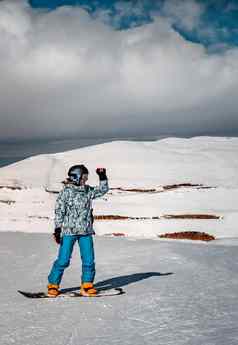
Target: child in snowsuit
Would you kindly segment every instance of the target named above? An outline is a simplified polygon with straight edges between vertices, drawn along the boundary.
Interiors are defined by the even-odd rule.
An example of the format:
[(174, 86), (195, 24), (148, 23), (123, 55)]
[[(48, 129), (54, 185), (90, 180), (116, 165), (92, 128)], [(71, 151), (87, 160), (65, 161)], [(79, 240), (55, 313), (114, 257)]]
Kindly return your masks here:
[(59, 287), (65, 268), (69, 266), (72, 253), (75, 242), (77, 241), (80, 249), (82, 264), (81, 288), (80, 291), (82, 295), (95, 295), (97, 292), (93, 285), (95, 274), (94, 249), (93, 244), (93, 236), (95, 234), (93, 228), (92, 200), (102, 196), (109, 191), (106, 169), (99, 167), (96, 171), (99, 177), (100, 182), (98, 187), (93, 187), (86, 184), (88, 177), (88, 169), (83, 165), (75, 165), (69, 169), (68, 178), (62, 191), (60, 192), (56, 201), (55, 212), (55, 224), (54, 239), (60, 246), (57, 260), (54, 263), (48, 277), (48, 295), (55, 298), (59, 293)]

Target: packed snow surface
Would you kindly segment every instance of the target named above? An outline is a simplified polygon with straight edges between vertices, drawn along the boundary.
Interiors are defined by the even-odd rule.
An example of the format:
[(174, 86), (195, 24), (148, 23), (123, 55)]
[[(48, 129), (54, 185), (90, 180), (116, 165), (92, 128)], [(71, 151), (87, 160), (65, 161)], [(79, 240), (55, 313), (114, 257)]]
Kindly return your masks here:
[[(238, 341), (237, 321), (238, 317), (237, 297), (238, 275), (238, 256), (237, 247), (218, 245), (219, 240), (208, 244), (162, 240), (119, 238), (95, 236), (95, 247), (97, 267), (96, 281), (99, 286), (122, 287), (126, 293), (121, 296), (107, 297), (96, 299), (36, 300), (28, 299), (17, 293), (17, 289), (31, 291), (45, 291), (48, 272), (57, 252), (57, 247), (49, 234), (2, 233), (0, 244), (1, 275), (0, 296), (0, 345), (77, 345), (81, 344), (88, 345), (122, 344), (137, 345), (237, 345)], [(65, 271), (62, 288), (79, 288), (81, 271), (78, 249), (75, 245), (70, 268)]]

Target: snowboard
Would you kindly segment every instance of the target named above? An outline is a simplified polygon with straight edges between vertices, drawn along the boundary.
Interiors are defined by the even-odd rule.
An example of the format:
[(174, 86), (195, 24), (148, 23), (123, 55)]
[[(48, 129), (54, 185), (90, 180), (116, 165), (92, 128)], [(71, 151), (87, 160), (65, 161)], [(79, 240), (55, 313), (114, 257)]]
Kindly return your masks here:
[(84, 296), (79, 293), (81, 292), (61, 292), (58, 296), (54, 297), (48, 296), (49, 295), (45, 292), (29, 292), (18, 290), (19, 293), (28, 298), (37, 298), (35, 299), (46, 298), (54, 299), (63, 298), (93, 298), (106, 297), (120, 295), (125, 294), (124, 290), (121, 288), (112, 288), (106, 290), (102, 289), (98, 289), (98, 293), (96, 295), (92, 296)]

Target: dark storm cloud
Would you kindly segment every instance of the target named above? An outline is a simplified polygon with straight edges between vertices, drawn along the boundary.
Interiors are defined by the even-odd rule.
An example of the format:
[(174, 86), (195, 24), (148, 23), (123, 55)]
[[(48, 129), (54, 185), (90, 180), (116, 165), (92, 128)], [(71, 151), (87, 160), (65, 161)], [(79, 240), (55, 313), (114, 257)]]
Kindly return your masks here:
[[(237, 108), (238, 104), (237, 90), (238, 84), (238, 49), (228, 49), (222, 54), (209, 55), (203, 46), (187, 41), (173, 29), (173, 7), (167, 8), (168, 17), (155, 14), (153, 23), (127, 30), (117, 31), (101, 21), (102, 14), (93, 20), (86, 11), (80, 8), (62, 7), (54, 11), (48, 12), (32, 9), (26, 1), (9, 0), (0, 2), (0, 114), (1, 122), (0, 131), (1, 139), (72, 135), (96, 136), (132, 135), (139, 133), (144, 135), (167, 132), (186, 131), (186, 133), (199, 132), (238, 130)], [(179, 12), (184, 25), (191, 28), (194, 22), (199, 21), (203, 8), (194, 1), (185, 1), (186, 9), (180, 8)], [(120, 14), (129, 9), (120, 6)]]

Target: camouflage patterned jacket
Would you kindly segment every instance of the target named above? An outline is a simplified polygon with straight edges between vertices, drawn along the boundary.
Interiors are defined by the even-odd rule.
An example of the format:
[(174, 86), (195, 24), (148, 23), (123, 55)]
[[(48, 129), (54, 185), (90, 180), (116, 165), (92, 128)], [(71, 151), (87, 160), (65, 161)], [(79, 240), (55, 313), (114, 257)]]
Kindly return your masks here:
[(107, 193), (109, 189), (107, 180), (100, 181), (98, 188), (87, 185), (83, 186), (77, 186), (71, 183), (67, 183), (63, 189), (59, 194), (56, 201), (55, 210), (55, 228), (62, 228), (62, 234), (73, 235), (79, 235), (94, 234), (93, 226), (92, 207), (92, 200), (96, 198), (100, 197)]

